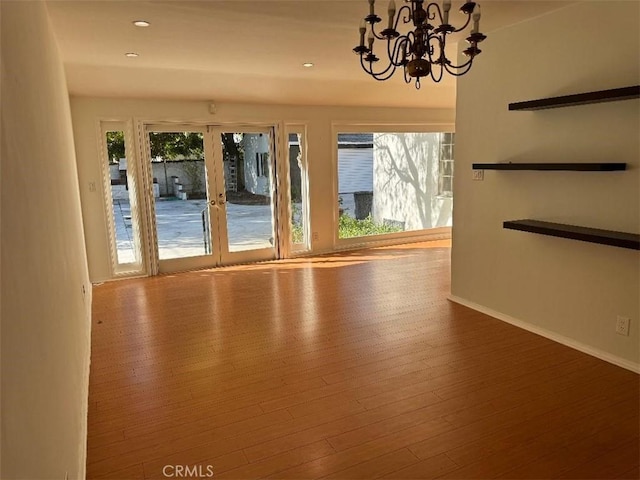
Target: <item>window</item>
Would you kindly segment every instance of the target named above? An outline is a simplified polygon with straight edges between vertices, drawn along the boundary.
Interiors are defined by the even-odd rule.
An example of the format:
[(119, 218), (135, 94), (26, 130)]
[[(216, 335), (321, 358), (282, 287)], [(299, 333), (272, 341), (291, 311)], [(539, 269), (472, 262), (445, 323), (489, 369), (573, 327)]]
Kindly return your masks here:
[(102, 122), (102, 141), (104, 160), (105, 182), (104, 186), (105, 200), (108, 207), (108, 224), (110, 235), (110, 243), (113, 269), (115, 274), (136, 273), (142, 271), (142, 260), (138, 211), (137, 206), (135, 174), (135, 162), (130, 160), (130, 142), (127, 134), (128, 126), (125, 122)]
[(286, 130), (289, 177), (290, 226), (290, 248), (292, 252), (302, 252), (310, 249), (310, 234), (309, 219), (307, 161), (305, 143), (305, 126), (288, 126)]
[(453, 195), (454, 158), (454, 133), (445, 133), (441, 135), (439, 168), (438, 191), (438, 195), (444, 197), (452, 197)]
[(262, 177), (268, 177), (269, 173), (269, 152), (260, 153), (256, 152), (256, 168), (257, 176)]
[(453, 141), (454, 133), (356, 132), (342, 132), (337, 134), (338, 186), (338, 239), (414, 231), (450, 226), (452, 217)]

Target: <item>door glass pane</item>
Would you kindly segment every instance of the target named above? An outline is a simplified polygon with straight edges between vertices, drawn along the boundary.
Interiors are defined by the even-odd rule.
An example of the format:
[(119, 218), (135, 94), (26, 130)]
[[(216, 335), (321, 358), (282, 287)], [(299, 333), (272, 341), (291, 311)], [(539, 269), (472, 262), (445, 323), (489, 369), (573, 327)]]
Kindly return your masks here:
[(272, 204), (272, 148), (271, 135), (267, 133), (238, 133), (226, 132), (221, 134), (224, 178), (226, 197), (226, 212), (228, 251), (235, 252), (268, 248), (274, 248), (274, 220)]
[(156, 224), (159, 259), (163, 260), (208, 255), (211, 251), (209, 228), (208, 200), (203, 137), (202, 132), (150, 132), (149, 137), (155, 206)]
[(133, 185), (132, 178), (128, 169), (125, 151), (125, 135), (123, 130), (105, 131), (105, 136), (110, 182), (110, 194), (111, 198), (114, 239), (117, 265), (140, 264), (140, 253), (137, 229), (137, 224), (132, 213), (133, 195)]

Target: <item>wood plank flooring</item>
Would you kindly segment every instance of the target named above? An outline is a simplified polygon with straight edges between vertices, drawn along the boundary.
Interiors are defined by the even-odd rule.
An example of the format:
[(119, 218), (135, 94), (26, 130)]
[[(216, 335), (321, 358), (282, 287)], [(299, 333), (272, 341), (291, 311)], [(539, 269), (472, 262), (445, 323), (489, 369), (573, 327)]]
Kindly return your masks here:
[(450, 253), (448, 241), (372, 249), (327, 256), (115, 282), (94, 287), (87, 478), (140, 479), (211, 477), (217, 479), (532, 478), (639, 478), (640, 376), (448, 301)]

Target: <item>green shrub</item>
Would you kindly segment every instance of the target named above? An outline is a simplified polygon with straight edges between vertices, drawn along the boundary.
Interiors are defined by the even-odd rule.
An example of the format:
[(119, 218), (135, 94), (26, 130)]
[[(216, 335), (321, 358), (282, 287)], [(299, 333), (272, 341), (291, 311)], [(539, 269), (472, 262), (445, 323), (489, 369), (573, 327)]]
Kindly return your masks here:
[(341, 215), (339, 219), (339, 238), (348, 238), (398, 232), (402, 231), (401, 228), (383, 224), (376, 224), (373, 220), (370, 215), (361, 221), (347, 215)]
[(292, 239), (292, 243), (295, 244), (303, 243), (304, 238), (304, 233), (303, 228), (301, 224), (293, 224), (292, 227), (292, 233), (291, 231)]
[(302, 208), (298, 205), (293, 203), (292, 208), (292, 224), (291, 222), (292, 229), (291, 231), (292, 243), (295, 244), (303, 243), (304, 239), (304, 231), (301, 218)]
[[(382, 224), (376, 224), (373, 220), (370, 214), (366, 219), (358, 220), (347, 215), (340, 215), (339, 220), (339, 238), (348, 238), (397, 232), (404, 231), (399, 227)], [(292, 209), (292, 222), (291, 229), (292, 243), (296, 244), (304, 242), (304, 230), (301, 222), (294, 219), (299, 218), (300, 208), (295, 204)]]

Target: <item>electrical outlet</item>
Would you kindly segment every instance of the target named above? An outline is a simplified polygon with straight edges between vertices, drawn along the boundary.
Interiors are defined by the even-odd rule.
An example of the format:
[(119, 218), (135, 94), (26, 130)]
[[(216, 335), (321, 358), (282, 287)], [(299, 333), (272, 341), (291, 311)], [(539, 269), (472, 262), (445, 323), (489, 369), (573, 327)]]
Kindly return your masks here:
[(475, 168), (472, 172), (472, 179), (475, 181), (483, 181), (484, 179), (484, 170), (475, 170)]
[(617, 315), (616, 328), (616, 333), (620, 335), (627, 336), (629, 335), (630, 320), (628, 317), (618, 316)]
[(313, 232), (312, 236), (312, 240), (314, 241), (318, 241), (319, 239), (319, 233), (317, 232)]
[(93, 182), (89, 182), (89, 191), (91, 192), (95, 192), (96, 190), (96, 183), (92, 181)]

